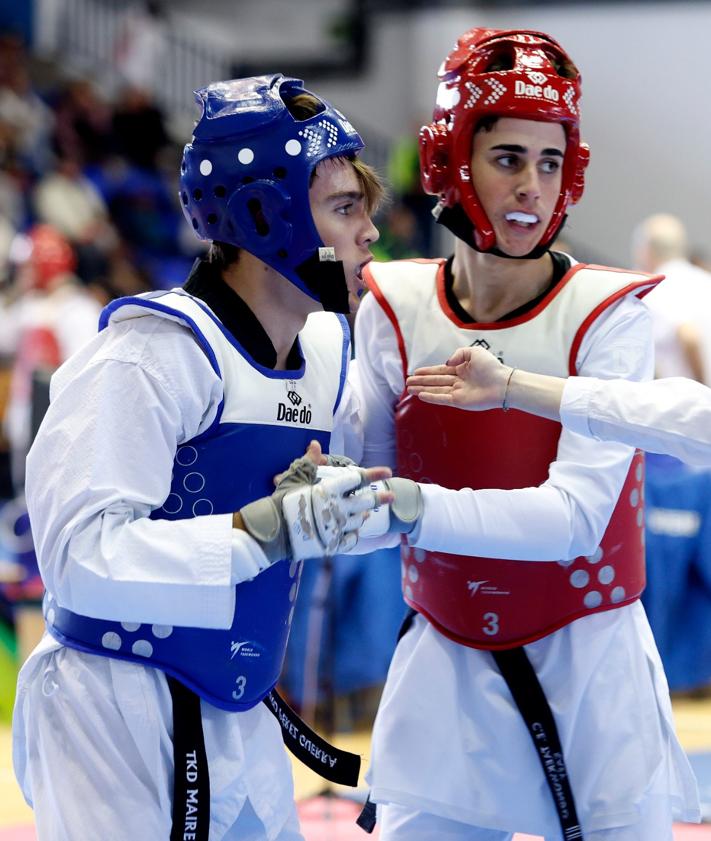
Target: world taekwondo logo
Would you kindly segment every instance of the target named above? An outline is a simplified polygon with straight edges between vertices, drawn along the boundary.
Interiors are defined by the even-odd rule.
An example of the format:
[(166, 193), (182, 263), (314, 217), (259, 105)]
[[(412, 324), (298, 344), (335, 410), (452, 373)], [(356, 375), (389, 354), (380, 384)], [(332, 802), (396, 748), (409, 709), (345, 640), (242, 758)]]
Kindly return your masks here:
[(230, 647), (231, 655), (230, 660), (234, 659), (239, 654), (240, 657), (258, 658), (261, 657), (261, 652), (256, 649), (253, 643), (249, 641), (232, 641)]
[(495, 351), (491, 350), (491, 346), (484, 338), (480, 338), (471, 343), (469, 347), (480, 347), (485, 350), (490, 351), (503, 365), (504, 361), (504, 356), (503, 351)]
[(470, 596), (474, 597), (478, 593), (489, 596), (494, 595), (506, 596), (510, 595), (510, 591), (500, 589), (494, 584), (490, 584), (488, 580), (467, 580), (467, 586)]

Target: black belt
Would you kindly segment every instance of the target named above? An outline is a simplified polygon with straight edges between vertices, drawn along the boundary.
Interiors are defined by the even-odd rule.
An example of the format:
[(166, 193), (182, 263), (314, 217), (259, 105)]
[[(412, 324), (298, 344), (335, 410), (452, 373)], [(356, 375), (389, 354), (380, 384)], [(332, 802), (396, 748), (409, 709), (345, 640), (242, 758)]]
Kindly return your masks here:
[[(210, 791), (209, 772), (205, 748), (199, 696), (174, 678), (166, 676), (172, 699), (173, 721), (174, 782), (171, 841), (208, 841), (210, 817)], [(301, 762), (324, 778), (336, 783), (355, 787), (358, 783), (361, 757), (334, 747), (307, 726), (273, 689), (264, 699), (264, 703), (280, 724), (285, 745)]]
[(555, 720), (540, 683), (523, 646), (491, 653), (509, 689), (527, 727), (540, 761), (549, 788), (551, 792), (565, 841), (584, 841)]
[[(523, 647), (501, 651), (491, 651), (492, 655), (508, 687), (531, 736), (553, 799), (563, 833), (564, 841), (584, 841), (577, 813), (555, 720), (540, 683)], [(356, 822), (365, 832), (372, 833), (376, 824), (376, 807), (369, 796)], [(406, 617), (397, 640), (404, 635), (411, 626), (416, 611), (411, 611)]]

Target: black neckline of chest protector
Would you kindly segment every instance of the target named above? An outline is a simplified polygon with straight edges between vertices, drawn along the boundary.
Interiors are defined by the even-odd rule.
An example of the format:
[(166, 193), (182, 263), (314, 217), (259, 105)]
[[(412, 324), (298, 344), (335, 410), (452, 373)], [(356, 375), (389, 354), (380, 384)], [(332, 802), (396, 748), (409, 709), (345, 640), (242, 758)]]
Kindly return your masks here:
[[(245, 302), (224, 280), (219, 270), (204, 259), (197, 259), (188, 278), (183, 287), (185, 291), (203, 301), (221, 321), (224, 326), (254, 361), (266, 368), (274, 369), (277, 362), (276, 351), (268, 335), (257, 318)], [(299, 370), (303, 364), (296, 341), (288, 354), (286, 366), (287, 370)]]
[[(550, 284), (542, 293), (530, 301), (497, 319), (494, 323), (506, 321), (524, 315), (536, 307), (563, 278), (570, 268), (571, 264), (569, 257), (563, 253), (551, 251), (550, 255), (553, 263), (553, 276)], [(462, 307), (453, 292), (453, 285), (454, 277), (452, 269), (454, 256), (451, 256), (446, 262), (444, 284), (446, 298), (450, 307), (460, 321), (471, 324), (476, 323), (474, 318)]]

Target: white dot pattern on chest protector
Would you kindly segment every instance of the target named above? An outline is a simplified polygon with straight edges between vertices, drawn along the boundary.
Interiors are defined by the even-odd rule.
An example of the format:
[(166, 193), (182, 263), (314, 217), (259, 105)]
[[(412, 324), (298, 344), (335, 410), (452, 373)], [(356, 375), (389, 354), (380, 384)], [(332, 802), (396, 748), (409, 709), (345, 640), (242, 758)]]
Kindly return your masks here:
[(585, 570), (579, 569), (573, 572), (570, 577), (570, 582), (572, 586), (578, 589), (586, 587), (590, 579), (589, 574)]
[(101, 641), (102, 647), (111, 650), (117, 651), (121, 648), (122, 642), (121, 638), (116, 632), (107, 632), (102, 635)]
[(146, 640), (138, 640), (133, 643), (131, 650), (134, 655), (149, 658), (153, 655), (153, 647), (151, 643)]
[(196, 448), (190, 445), (186, 445), (179, 448), (176, 453), (176, 462), (182, 466), (189, 466), (195, 463), (198, 457), (198, 452)]
[(639, 505), (640, 497), (639, 489), (635, 487), (631, 490), (629, 500), (630, 505), (635, 508)]
[(598, 582), (603, 585), (609, 585), (613, 581), (615, 576), (615, 572), (614, 568), (610, 565), (606, 565), (601, 567), (597, 574)]

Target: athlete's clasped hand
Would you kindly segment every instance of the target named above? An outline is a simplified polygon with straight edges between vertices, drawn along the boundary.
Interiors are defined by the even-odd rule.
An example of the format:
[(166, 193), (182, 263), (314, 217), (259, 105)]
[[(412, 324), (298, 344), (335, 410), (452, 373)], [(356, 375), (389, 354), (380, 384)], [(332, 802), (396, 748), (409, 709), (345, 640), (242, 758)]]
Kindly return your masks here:
[(388, 490), (373, 490), (371, 483), (391, 477), (391, 470), (386, 467), (364, 469), (351, 464), (343, 467), (331, 466), (328, 475), (323, 478), (318, 476), (317, 465), (327, 463), (317, 442), (313, 442), (308, 449), (306, 455), (294, 461), (286, 472), (277, 477), (277, 486), (274, 494), (244, 506), (239, 513), (245, 529), (259, 542), (270, 561), (292, 558), (296, 560), (328, 556), (349, 551), (357, 544), (359, 530), (370, 512), (380, 505), (391, 502), (395, 496)]

